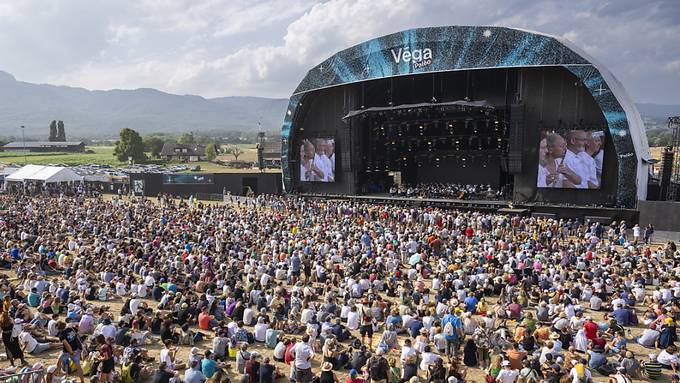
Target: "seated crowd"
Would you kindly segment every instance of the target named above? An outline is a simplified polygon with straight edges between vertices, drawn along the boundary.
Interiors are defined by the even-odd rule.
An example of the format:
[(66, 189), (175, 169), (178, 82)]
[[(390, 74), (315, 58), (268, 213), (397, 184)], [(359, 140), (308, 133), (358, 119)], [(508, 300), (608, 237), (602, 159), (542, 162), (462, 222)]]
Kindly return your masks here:
[[(1, 195), (0, 238), (2, 246), (0, 289), (2, 338), (10, 365), (34, 363), (28, 367), (3, 369), (0, 373), (43, 371), (47, 382), (79, 381), (104, 382), (228, 382), (267, 383), (279, 380), (301, 383), (424, 382), (603, 382), (630, 383), (633, 379), (679, 381), (676, 323), (680, 318), (680, 254), (674, 243), (647, 245), (637, 236), (629, 236), (625, 223), (607, 224), (446, 210), (295, 198), (261, 196), (247, 204), (206, 204), (193, 200), (118, 198), (86, 198)], [(47, 355), (49, 363), (36, 363), (34, 357)]]

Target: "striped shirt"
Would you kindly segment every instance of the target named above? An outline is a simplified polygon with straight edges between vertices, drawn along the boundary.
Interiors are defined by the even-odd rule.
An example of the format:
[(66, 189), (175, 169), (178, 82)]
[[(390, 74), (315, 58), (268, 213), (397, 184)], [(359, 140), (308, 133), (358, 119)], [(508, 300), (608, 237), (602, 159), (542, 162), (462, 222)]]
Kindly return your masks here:
[(662, 364), (656, 361), (650, 361), (646, 362), (643, 362), (642, 365), (643, 371), (646, 376), (651, 379), (655, 379), (661, 376)]

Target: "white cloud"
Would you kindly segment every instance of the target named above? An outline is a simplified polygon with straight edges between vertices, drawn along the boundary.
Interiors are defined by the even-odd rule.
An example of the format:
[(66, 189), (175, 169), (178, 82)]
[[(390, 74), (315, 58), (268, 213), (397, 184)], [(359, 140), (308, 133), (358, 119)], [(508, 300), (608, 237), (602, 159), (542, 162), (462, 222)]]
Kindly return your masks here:
[(680, 1), (625, 0), (603, 3), (588, 0), (560, 1), (508, 0), (428, 0), (331, 0), (315, 4), (310, 0), (140, 0), (123, 4), (118, 0), (103, 0), (95, 5), (87, 0), (60, 1), (56, 0), (0, 0), (0, 51), (14, 53), (0, 58), (0, 67), (23, 81), (52, 82), (95, 89), (152, 87), (171, 92), (199, 94), (206, 97), (232, 95), (288, 96), (309, 69), (337, 51), (374, 37), (414, 27), (437, 25), (500, 25), (535, 30), (568, 38), (611, 69), (637, 101), (680, 102), (676, 90), (679, 86), (680, 46), (676, 42), (680, 29)]

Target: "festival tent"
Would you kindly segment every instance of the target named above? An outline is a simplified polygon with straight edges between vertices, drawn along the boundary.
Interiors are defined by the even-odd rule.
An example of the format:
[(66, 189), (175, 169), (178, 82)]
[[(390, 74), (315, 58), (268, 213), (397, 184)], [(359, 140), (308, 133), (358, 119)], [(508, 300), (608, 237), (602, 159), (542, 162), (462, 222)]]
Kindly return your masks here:
[(10, 182), (18, 182), (35, 181), (45, 183), (80, 182), (84, 178), (69, 168), (65, 167), (46, 166), (34, 165), (25, 165), (5, 178), (5, 181)]

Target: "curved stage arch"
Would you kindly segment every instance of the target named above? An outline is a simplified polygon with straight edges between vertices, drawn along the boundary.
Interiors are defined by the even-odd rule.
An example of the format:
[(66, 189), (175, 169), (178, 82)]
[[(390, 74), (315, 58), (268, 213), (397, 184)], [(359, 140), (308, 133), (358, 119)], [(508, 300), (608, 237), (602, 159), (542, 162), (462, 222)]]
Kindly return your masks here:
[(418, 74), (485, 69), (548, 67), (563, 67), (579, 78), (599, 106), (614, 144), (618, 161), (618, 173), (615, 198), (618, 205), (630, 208), (635, 206), (637, 199), (645, 199), (648, 170), (645, 160), (649, 158), (649, 150), (642, 121), (633, 103), (622, 86), (609, 71), (571, 43), (563, 39), (539, 33), (501, 27), (471, 26), (448, 26), (412, 29), (376, 38), (341, 51), (309, 70), (290, 98), (282, 129), (282, 163), (284, 190), (292, 190), (293, 174), (290, 162), (292, 144), (291, 135), (297, 128), (299, 106), (306, 94), (328, 88), (371, 80)]

